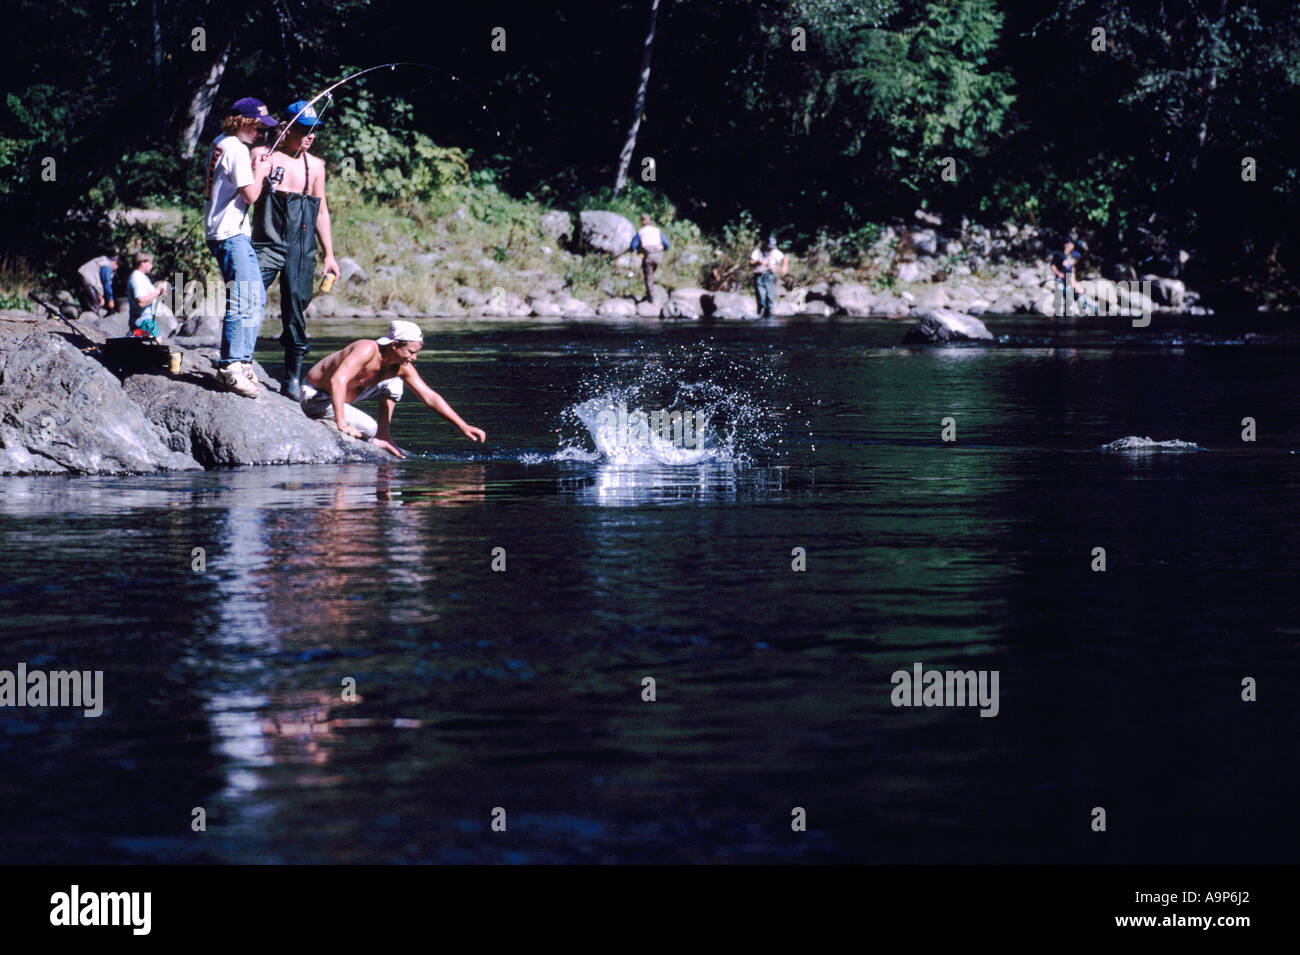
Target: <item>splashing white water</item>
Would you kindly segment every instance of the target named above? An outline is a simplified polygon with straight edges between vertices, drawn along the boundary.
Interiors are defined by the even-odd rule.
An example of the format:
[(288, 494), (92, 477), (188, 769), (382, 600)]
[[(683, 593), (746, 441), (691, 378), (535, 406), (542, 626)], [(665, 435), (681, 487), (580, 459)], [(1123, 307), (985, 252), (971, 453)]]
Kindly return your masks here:
[(1146, 453), (1165, 452), (1194, 452), (1206, 450), (1193, 442), (1188, 442), (1176, 439), (1160, 441), (1148, 437), (1126, 436), (1101, 446), (1100, 450), (1106, 452)]
[(781, 445), (780, 426), (788, 420), (791, 407), (779, 397), (787, 388), (773, 355), (738, 355), (695, 344), (642, 355), (617, 356), (595, 369), (583, 383), (584, 399), (565, 409), (560, 450), (550, 461), (592, 461), (636, 467), (750, 464), (755, 456)]

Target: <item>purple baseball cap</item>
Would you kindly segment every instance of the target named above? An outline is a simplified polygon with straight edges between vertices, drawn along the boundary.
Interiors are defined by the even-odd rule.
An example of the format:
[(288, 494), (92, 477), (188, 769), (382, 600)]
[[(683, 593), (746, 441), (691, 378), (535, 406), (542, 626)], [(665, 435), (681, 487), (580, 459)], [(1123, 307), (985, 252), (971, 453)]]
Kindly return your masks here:
[(270, 128), (278, 125), (278, 120), (271, 116), (266, 105), (256, 98), (248, 97), (236, 101), (233, 105), (233, 111), (244, 117), (257, 119)]

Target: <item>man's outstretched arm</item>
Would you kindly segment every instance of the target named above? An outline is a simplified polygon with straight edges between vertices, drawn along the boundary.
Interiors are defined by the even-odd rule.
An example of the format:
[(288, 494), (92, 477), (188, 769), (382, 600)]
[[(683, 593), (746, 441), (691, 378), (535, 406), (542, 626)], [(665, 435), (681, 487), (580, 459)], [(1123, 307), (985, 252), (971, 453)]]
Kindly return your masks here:
[(485, 432), (478, 428), (468, 425), (442, 397), (424, 382), (414, 368), (408, 365), (401, 370), (400, 377), (420, 398), (424, 404), (450, 421), (471, 441), (482, 442), (486, 440)]

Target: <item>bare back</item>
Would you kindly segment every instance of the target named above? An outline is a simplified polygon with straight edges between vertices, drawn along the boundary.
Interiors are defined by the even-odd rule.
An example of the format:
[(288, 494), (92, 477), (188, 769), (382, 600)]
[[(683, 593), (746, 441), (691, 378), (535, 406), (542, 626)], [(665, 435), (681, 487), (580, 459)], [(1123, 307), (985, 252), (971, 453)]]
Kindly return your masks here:
[(341, 369), (353, 372), (347, 384), (344, 401), (350, 403), (365, 389), (387, 379), (400, 376), (401, 368), (400, 359), (385, 364), (380, 346), (373, 340), (358, 340), (317, 362), (307, 374), (306, 381), (318, 390), (329, 392), (331, 379)]

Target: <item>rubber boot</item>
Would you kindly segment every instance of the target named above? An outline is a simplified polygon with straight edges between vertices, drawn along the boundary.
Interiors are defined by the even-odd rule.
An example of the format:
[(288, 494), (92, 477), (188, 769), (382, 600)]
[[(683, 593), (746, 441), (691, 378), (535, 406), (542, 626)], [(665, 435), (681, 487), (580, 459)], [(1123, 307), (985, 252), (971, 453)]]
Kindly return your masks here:
[(295, 349), (295, 350), (286, 351), (281, 393), (295, 401), (301, 401), (301, 378), (304, 353)]

